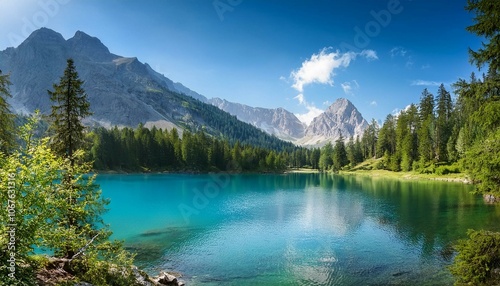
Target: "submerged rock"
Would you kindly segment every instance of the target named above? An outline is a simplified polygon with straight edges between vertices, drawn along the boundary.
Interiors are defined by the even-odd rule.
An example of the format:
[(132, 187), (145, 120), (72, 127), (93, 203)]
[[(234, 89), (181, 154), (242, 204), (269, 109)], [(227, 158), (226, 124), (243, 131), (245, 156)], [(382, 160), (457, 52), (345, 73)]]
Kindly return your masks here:
[(491, 194), (484, 194), (483, 197), (484, 201), (489, 204), (500, 203), (500, 197), (496, 197)]

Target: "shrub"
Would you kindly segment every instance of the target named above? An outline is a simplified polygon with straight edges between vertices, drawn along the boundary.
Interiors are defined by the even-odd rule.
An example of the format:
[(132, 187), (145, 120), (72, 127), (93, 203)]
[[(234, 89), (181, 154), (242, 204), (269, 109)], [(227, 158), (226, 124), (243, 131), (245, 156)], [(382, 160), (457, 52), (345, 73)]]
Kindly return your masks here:
[(470, 230), (468, 232), (469, 239), (460, 241), (455, 247), (459, 253), (455, 258), (453, 264), (449, 267), (450, 271), (456, 278), (455, 285), (500, 285), (500, 233), (496, 233), (482, 230), (478, 231)]

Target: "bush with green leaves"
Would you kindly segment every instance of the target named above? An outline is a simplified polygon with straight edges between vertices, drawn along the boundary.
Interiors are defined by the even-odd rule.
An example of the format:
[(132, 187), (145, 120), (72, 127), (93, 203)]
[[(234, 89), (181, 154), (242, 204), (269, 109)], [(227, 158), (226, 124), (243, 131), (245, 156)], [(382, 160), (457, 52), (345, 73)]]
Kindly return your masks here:
[[(39, 245), (43, 239), (43, 235), (50, 227), (50, 221), (55, 215), (51, 202), (56, 190), (55, 183), (59, 176), (59, 170), (62, 160), (56, 157), (47, 147), (48, 139), (44, 139), (37, 141), (32, 140), (32, 127), (35, 121), (31, 119), (30, 123), (22, 127), (20, 131), (24, 146), (8, 155), (0, 153), (0, 203), (4, 212), (0, 214), (0, 255), (1, 261), (7, 261), (7, 257), (14, 253), (16, 262), (14, 280), (20, 283), (30, 281), (33, 277), (24, 272), (32, 271), (31, 267), (20, 267), (24, 265), (35, 266), (30, 261), (30, 257), (33, 253), (35, 245)], [(9, 271), (4, 263), (0, 267), (0, 274), (4, 277), (8, 277)], [(9, 245), (7, 243), (10, 239), (10, 235), (6, 230), (13, 230), (15, 242)], [(7, 214), (8, 204), (16, 215), (11, 217)]]
[(500, 285), (500, 233), (482, 230), (478, 231), (472, 230), (468, 230), (469, 239), (460, 241), (456, 246), (457, 251), (459, 252), (450, 268), (451, 273), (457, 278), (455, 285)]
[[(0, 203), (4, 212), (0, 216), (0, 260), (5, 261), (14, 252), (16, 261), (14, 279), (8, 282), (12, 285), (34, 285), (35, 273), (40, 264), (34, 255), (35, 249), (44, 249), (55, 254), (56, 258), (66, 259), (67, 265), (66, 270), (78, 280), (98, 285), (132, 285), (133, 276), (131, 268), (133, 257), (124, 250), (120, 242), (109, 242), (111, 232), (102, 220), (102, 215), (106, 210), (107, 200), (103, 199), (100, 191), (94, 182), (95, 176), (89, 175), (91, 164), (83, 162), (84, 151), (75, 151), (73, 160), (60, 158), (49, 147), (49, 138), (33, 140), (33, 131), (37, 120), (32, 117), (28, 123), (20, 129), (22, 142), (18, 150), (8, 155), (0, 153)], [(3, 262), (0, 266), (0, 276), (7, 277), (12, 272)], [(14, 247), (9, 249), (10, 235), (10, 223), (15, 230)], [(8, 206), (12, 206), (15, 216), (9, 216), (7, 212)]]

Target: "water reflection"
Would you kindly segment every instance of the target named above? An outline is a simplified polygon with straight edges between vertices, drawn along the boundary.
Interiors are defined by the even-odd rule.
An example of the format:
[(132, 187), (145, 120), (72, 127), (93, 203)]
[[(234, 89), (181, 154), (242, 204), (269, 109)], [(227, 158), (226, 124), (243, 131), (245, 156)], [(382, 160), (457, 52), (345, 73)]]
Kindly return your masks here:
[(452, 256), (449, 246), (458, 239), (464, 237), (468, 228), (500, 229), (497, 223), (500, 213), (499, 206), (485, 205), (482, 200), (469, 194), (470, 186), (438, 182), (420, 182), (376, 179), (364, 177), (323, 174), (289, 174), (285, 175), (235, 175), (230, 177), (227, 185), (186, 223), (177, 205), (193, 203), (193, 190), (201, 189), (214, 179), (204, 175), (108, 176), (100, 180), (105, 196), (112, 198), (111, 210), (105, 219), (110, 223), (118, 238), (125, 239), (129, 249), (138, 252), (137, 263), (154, 273), (164, 269), (174, 269), (183, 273), (192, 285), (253, 285), (257, 284), (318, 285), (353, 285), (366, 284), (423, 285), (427, 282), (450, 283), (451, 278), (445, 267)]

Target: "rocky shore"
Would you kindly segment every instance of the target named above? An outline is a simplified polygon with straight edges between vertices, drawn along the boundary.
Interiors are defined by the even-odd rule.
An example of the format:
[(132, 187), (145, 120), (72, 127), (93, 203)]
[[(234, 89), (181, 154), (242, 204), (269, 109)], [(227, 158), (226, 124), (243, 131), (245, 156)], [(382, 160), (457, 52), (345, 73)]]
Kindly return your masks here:
[[(39, 270), (36, 274), (37, 285), (46, 286), (53, 286), (62, 284), (66, 285), (85, 286), (93, 286), (95, 285), (85, 282), (73, 282), (76, 284), (70, 284), (75, 280), (75, 276), (66, 270), (67, 259), (55, 258), (50, 258), (47, 266)], [(133, 285), (140, 286), (161, 286), (165, 285), (172, 286), (184, 286), (185, 282), (179, 278), (183, 276), (177, 273), (162, 271), (158, 276), (151, 277), (146, 273), (135, 266), (132, 266), (132, 271), (135, 281)], [(120, 271), (109, 270), (109, 274), (115, 276), (121, 276)]]

